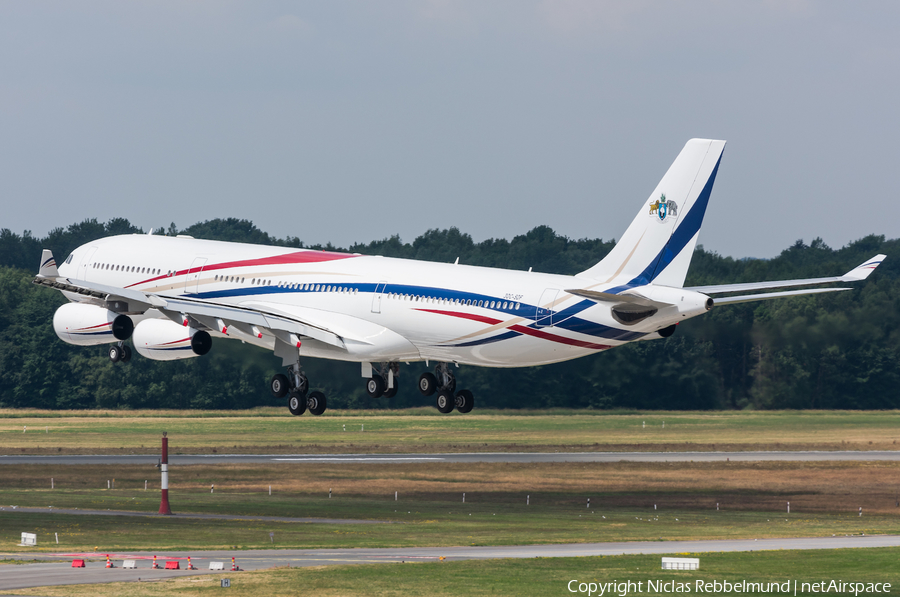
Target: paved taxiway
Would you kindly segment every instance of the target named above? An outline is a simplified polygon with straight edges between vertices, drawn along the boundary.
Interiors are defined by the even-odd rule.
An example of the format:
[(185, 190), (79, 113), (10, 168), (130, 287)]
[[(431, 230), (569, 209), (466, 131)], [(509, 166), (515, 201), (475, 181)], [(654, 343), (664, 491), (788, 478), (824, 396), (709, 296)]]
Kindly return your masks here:
[[(900, 546), (900, 535), (864, 536), (746, 540), (705, 540), (513, 546), (475, 547), (375, 548), (299, 550), (217, 551), (171, 552), (160, 558), (160, 566), (168, 559), (178, 558), (183, 567), (189, 555), (198, 571), (170, 571), (150, 569), (153, 554), (148, 552), (123, 552), (110, 554), (116, 565), (121, 566), (123, 559), (137, 559), (139, 568), (135, 570), (105, 569), (105, 554), (13, 554), (0, 556), (23, 559), (44, 558), (56, 561), (34, 564), (3, 566), (0, 570), (0, 591), (37, 586), (176, 578), (194, 574), (216, 574), (233, 578), (240, 572), (208, 571), (209, 561), (221, 561), (230, 569), (231, 557), (235, 557), (240, 568), (251, 570), (283, 566), (299, 567), (347, 564), (417, 562), (437, 561), (442, 557), (451, 560), (551, 557), (575, 557), (630, 554), (658, 554), (811, 549), (826, 549)], [(71, 569), (71, 560), (75, 557), (99, 558), (88, 562), (85, 569)]]
[[(745, 452), (582, 452), (456, 453), (362, 454), (311, 454), (249, 455), (245, 454), (169, 455), (169, 465), (294, 463), (299, 462), (364, 463), (485, 463), (624, 462), (710, 462), (719, 461), (748, 462), (783, 461), (900, 461), (900, 451), (749, 451)], [(0, 464), (45, 464), (74, 465), (125, 464), (132, 465), (143, 464), (154, 465), (158, 463), (158, 455), (0, 455)]]

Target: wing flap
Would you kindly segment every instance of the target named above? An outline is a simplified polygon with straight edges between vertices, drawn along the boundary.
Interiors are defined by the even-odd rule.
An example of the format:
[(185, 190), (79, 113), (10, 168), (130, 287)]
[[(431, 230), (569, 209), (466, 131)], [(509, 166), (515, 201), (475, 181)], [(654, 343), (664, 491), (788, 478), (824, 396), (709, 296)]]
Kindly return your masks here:
[(141, 312), (145, 311), (153, 306), (148, 295), (141, 292), (80, 281), (73, 281), (66, 278), (48, 278), (37, 276), (33, 279), (33, 283), (67, 292), (75, 293), (109, 302), (118, 301), (123, 301), (129, 304), (128, 312)]
[[(324, 327), (283, 313), (274, 313), (268, 309), (263, 310), (256, 306), (232, 306), (186, 299), (165, 297), (166, 306), (162, 311), (169, 316), (182, 314), (198, 317), (200, 322), (218, 319), (269, 330), (277, 337), (276, 331), (314, 339), (341, 349), (346, 348), (343, 340), (339, 335)], [(216, 330), (216, 325), (206, 325)]]

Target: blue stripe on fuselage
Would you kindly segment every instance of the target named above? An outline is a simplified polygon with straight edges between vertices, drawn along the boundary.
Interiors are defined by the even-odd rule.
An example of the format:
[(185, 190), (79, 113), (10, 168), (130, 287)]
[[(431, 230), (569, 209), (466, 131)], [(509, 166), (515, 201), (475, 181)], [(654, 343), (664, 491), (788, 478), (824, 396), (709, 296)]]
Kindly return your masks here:
[[(521, 302), (518, 310), (514, 309), (516, 301), (503, 300), (489, 295), (437, 288), (411, 285), (387, 284), (381, 291), (385, 294), (391, 293), (403, 295), (422, 296), (451, 301), (485, 301), (486, 305), (493, 301), (501, 305), (506, 301), (509, 307), (495, 306), (493, 309), (487, 306), (478, 307), (512, 316), (519, 316), (531, 321), (529, 327), (537, 328), (533, 321), (536, 306)], [(579, 333), (596, 337), (617, 340), (629, 340), (641, 337), (645, 334), (599, 324), (574, 316), (597, 304), (593, 301), (585, 299), (562, 310), (552, 312), (553, 326)], [(312, 288), (319, 286), (320, 290), (293, 288), (289, 286), (254, 286), (212, 291), (188, 295), (193, 298), (206, 299), (247, 297), (264, 295), (324, 293), (323, 288), (328, 287), (344, 289), (356, 289), (360, 292), (375, 292), (377, 285), (372, 283), (327, 283), (325, 284), (311, 284)], [(513, 337), (519, 333), (512, 332), (508, 334), (459, 346), (498, 341)], [(301, 286), (311, 283), (297, 283)]]
[(467, 347), (483, 345), (493, 343), (523, 335), (521, 333), (514, 331), (508, 331), (504, 333), (489, 338), (465, 342), (456, 344), (445, 345), (443, 346), (456, 347)]

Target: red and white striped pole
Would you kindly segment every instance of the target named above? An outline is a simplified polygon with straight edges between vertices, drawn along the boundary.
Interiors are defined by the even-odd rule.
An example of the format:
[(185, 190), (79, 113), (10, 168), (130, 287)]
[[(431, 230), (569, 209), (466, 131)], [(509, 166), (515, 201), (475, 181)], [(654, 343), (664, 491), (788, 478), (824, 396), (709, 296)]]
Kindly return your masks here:
[(163, 432), (162, 443), (162, 453), (160, 465), (161, 471), (161, 490), (162, 494), (159, 514), (168, 515), (172, 515), (168, 499), (168, 472), (167, 468), (168, 462), (168, 445), (167, 432)]

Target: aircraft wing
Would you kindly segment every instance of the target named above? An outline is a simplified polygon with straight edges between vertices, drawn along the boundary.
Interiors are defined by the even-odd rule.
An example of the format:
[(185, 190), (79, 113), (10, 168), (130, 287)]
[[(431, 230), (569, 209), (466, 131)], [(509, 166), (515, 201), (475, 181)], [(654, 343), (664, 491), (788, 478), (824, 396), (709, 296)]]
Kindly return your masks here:
[[(788, 287), (818, 285), (832, 283), (842, 283), (860, 281), (866, 279), (887, 256), (880, 253), (842, 276), (804, 279), (732, 284), (726, 285), (688, 287), (684, 289), (708, 294), (738, 292)], [(809, 294), (809, 291), (799, 291), (795, 293), (786, 293), (782, 292), (756, 296), (769, 296), (773, 298), (798, 294)], [(725, 299), (716, 299), (716, 304), (723, 304)]]
[[(142, 313), (151, 309), (156, 309), (165, 316), (180, 324), (189, 321), (194, 328), (215, 330), (221, 332), (223, 327), (233, 327), (246, 334), (258, 336), (264, 331), (290, 345), (296, 345), (300, 338), (311, 338), (342, 349), (346, 348), (343, 338), (326, 327), (307, 317), (301, 317), (282, 311), (267, 310), (258, 305), (244, 307), (196, 300), (188, 297), (173, 297), (99, 284), (92, 282), (59, 277), (55, 265), (44, 267), (34, 279), (34, 283), (64, 291), (91, 297), (122, 313)], [(41, 264), (47, 264), (52, 255), (45, 249)]]
[[(342, 337), (321, 325), (281, 312), (264, 311), (256, 307), (249, 307), (225, 305), (181, 297), (166, 297), (155, 295), (150, 295), (152, 305), (168, 317), (179, 323), (183, 322), (185, 316), (198, 322), (207, 328), (219, 331), (224, 327), (234, 327), (243, 332), (258, 336), (262, 329), (289, 345), (296, 345), (301, 338), (311, 338), (342, 349), (346, 348)], [(291, 338), (292, 334), (298, 338)]]

